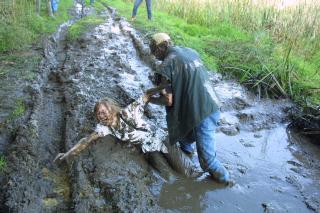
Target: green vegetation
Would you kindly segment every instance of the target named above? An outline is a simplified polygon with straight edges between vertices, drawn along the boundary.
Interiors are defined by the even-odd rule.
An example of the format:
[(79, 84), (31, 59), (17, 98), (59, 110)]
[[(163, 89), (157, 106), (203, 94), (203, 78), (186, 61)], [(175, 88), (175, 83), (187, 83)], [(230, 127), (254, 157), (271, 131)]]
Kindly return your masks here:
[(15, 102), (14, 106), (10, 114), (4, 119), (3, 123), (0, 123), (0, 127), (1, 127), (6, 124), (10, 122), (15, 119), (19, 118), (19, 117), (23, 116), (26, 111), (26, 107), (25, 102), (23, 98), (18, 98), (15, 100), (12, 101)]
[(37, 39), (44, 33), (50, 33), (55, 31), (57, 26), (63, 22), (69, 19), (68, 11), (73, 4), (73, 0), (68, 0), (60, 1), (58, 13), (51, 17), (47, 15), (46, 5), (46, 1), (41, 0), (41, 8), (39, 16), (36, 11), (35, 1), (23, 0), (19, 0), (9, 1), (5, 0), (0, 2), (0, 52), (3, 52), (15, 50), (19, 50), (25, 48), (29, 44)]
[(85, 32), (89, 30), (91, 28), (95, 26), (104, 22), (103, 18), (95, 15), (91, 15), (83, 18), (71, 26), (68, 31), (67, 39), (71, 41), (72, 41), (79, 37)]
[[(190, 47), (196, 49), (201, 55), (209, 69), (216, 70), (227, 74), (231, 73), (237, 77), (244, 83), (256, 90), (261, 94), (276, 97), (288, 96), (301, 104), (320, 105), (320, 77), (319, 73), (320, 57), (320, 20), (319, 15), (320, 4), (313, 4), (303, 1), (305, 5), (281, 9), (270, 1), (260, 0), (259, 6), (251, 1), (232, 1), (220, 0), (216, 1), (194, 0), (175, 0), (171, 1), (159, 0), (155, 2), (153, 10), (154, 21), (149, 22), (146, 17), (146, 11), (144, 3), (140, 6), (134, 26), (146, 34), (150, 34), (161, 31), (170, 34), (176, 44)], [(133, 5), (133, 0), (97, 0), (104, 4), (108, 4), (118, 9), (121, 15), (130, 19)]]
[(26, 109), (26, 107), (23, 100), (22, 99), (18, 99), (16, 102), (15, 108), (14, 109), (12, 113), (12, 116), (15, 117), (19, 117), (23, 115)]
[[(169, 33), (176, 44), (194, 48), (201, 54), (202, 58), (209, 69), (234, 75), (242, 82), (262, 94), (275, 97), (289, 97), (303, 105), (320, 105), (320, 77), (319, 73), (320, 61), (320, 4), (310, 0), (296, 0), (294, 6), (288, 6), (289, 1), (283, 0), (281, 6), (278, 0), (273, 1), (265, 0), (254, 1), (238, 0), (219, 0), (215, 1), (205, 0), (156, 0), (153, 6), (154, 21), (147, 21), (145, 4), (141, 4), (134, 26), (147, 35), (160, 31)], [(11, 1), (5, 0), (0, 3), (0, 52), (6, 52), (23, 48), (39, 37), (43, 32), (48, 33), (53, 32), (60, 23), (68, 19), (68, 11), (72, 4), (73, 0), (60, 1), (58, 13), (53, 17), (47, 16), (45, 0), (41, 0), (41, 9), (39, 14), (36, 13), (35, 1), (17, 0)], [(130, 19), (134, 0), (96, 0), (93, 6), (99, 15), (108, 5), (117, 8), (121, 15)], [(79, 37), (84, 32), (94, 26), (103, 22), (101, 16), (91, 15), (80, 20), (70, 27), (68, 34), (68, 39), (73, 40)], [(0, 76), (5, 75), (8, 70), (0, 70)], [(85, 0), (86, 5), (89, 5), (89, 0)]]
[(4, 171), (6, 167), (7, 163), (6, 165), (6, 161), (4, 157), (5, 156), (0, 156), (0, 172)]
[[(106, 8), (102, 3), (103, 2), (97, 2), (95, 1), (93, 5), (92, 5), (95, 10), (98, 14), (107, 9)], [(90, 0), (85, 0), (86, 6), (89, 6), (90, 4)]]

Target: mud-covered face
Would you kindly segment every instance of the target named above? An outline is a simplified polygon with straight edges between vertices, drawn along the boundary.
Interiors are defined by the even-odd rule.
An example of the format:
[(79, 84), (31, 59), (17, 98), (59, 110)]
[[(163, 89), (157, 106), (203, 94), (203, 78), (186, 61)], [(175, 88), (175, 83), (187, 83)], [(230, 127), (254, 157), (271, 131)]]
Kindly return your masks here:
[(150, 45), (150, 49), (152, 54), (159, 60), (164, 60), (167, 54), (168, 45), (170, 45), (166, 42), (162, 42), (161, 44), (156, 45), (156, 44), (153, 40)]
[(101, 123), (109, 125), (112, 124), (113, 120), (113, 116), (112, 109), (109, 107), (103, 104), (100, 104), (98, 107), (97, 111), (96, 112), (96, 116), (99, 122), (101, 122)]

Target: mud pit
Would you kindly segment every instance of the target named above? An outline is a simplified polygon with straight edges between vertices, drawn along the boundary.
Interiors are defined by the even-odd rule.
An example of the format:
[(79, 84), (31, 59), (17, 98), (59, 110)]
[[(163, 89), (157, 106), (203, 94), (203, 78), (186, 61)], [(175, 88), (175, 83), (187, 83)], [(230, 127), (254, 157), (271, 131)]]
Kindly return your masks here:
[[(96, 142), (70, 164), (58, 167), (52, 163), (56, 154), (68, 150), (81, 138), (91, 132), (95, 124), (92, 111), (95, 101), (106, 96), (116, 99), (123, 107), (142, 94), (144, 89), (153, 87), (149, 78), (155, 63), (147, 55), (147, 48), (140, 36), (125, 20), (117, 17), (114, 10), (110, 9), (104, 12), (106, 22), (96, 27), (73, 43), (66, 43), (65, 38), (66, 31), (71, 22), (61, 26), (55, 35), (49, 39), (44, 49), (45, 55), (40, 67), (39, 76), (30, 86), (34, 98), (32, 110), (26, 122), (21, 124), (13, 138), (5, 146), (8, 164), (8, 170), (4, 179), (3, 190), (2, 210), (6, 212), (211, 212), (215, 211), (234, 212), (320, 212), (319, 184), (319, 147), (306, 146), (302, 138), (287, 132), (286, 127), (288, 122), (286, 113), (291, 104), (285, 101), (259, 100), (233, 81), (224, 81), (218, 74), (211, 74), (211, 80), (223, 102), (221, 125), (217, 133), (217, 155), (229, 170), (237, 183), (233, 188), (226, 188), (216, 183), (205, 174), (197, 179), (190, 179), (178, 176), (175, 181), (167, 181), (154, 170), (139, 151), (111, 137), (106, 137)], [(148, 106), (148, 122), (155, 127), (165, 129), (165, 111), (162, 107)], [(193, 160), (198, 163), (195, 155)]]

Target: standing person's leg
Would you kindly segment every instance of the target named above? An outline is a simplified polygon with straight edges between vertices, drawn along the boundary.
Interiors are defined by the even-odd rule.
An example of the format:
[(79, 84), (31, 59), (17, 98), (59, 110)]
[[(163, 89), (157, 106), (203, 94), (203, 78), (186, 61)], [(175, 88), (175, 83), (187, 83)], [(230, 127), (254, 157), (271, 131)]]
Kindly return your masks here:
[(58, 9), (58, 5), (57, 0), (51, 0), (52, 13), (53, 11), (54, 15), (56, 13)]
[(133, 9), (132, 14), (132, 18), (133, 20), (136, 16), (138, 8), (142, 2), (142, 0), (135, 0)]
[(203, 170), (208, 172), (216, 179), (221, 182), (228, 183), (230, 180), (229, 173), (216, 157), (215, 134), (215, 130), (217, 126), (217, 123), (220, 117), (220, 112), (214, 112), (202, 121), (196, 128), (196, 143), (199, 160), (201, 166)]
[(152, 18), (152, 0), (146, 0), (146, 5), (147, 9), (148, 19), (151, 20)]

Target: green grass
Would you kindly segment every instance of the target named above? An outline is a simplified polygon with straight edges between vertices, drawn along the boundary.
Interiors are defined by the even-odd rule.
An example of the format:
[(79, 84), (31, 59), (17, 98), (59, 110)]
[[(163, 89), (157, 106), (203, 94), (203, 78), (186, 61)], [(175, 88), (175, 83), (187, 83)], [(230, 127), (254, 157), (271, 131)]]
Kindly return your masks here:
[(48, 17), (45, 6), (45, 1), (42, 0), (42, 6), (40, 15), (37, 15), (35, 11), (35, 6), (33, 1), (19, 0), (13, 5), (12, 2), (5, 4), (7, 2), (0, 2), (0, 19), (1, 23), (0, 28), (0, 53), (5, 52), (24, 49), (28, 45), (32, 43), (45, 33), (51, 33), (55, 31), (58, 25), (69, 19), (69, 15), (68, 12), (73, 4), (73, 0), (68, 0), (60, 1), (59, 8), (57, 14), (53, 17)]
[[(135, 27), (144, 33), (150, 35), (156, 32), (166, 32), (171, 36), (175, 44), (190, 47), (198, 51), (206, 64), (211, 70), (215, 70), (218, 68), (217, 57), (209, 53), (205, 49), (209, 41), (215, 40), (232, 41), (238, 40), (241, 41), (246, 41), (250, 39), (249, 35), (243, 31), (229, 25), (223, 24), (223, 23), (218, 25), (214, 28), (208, 28), (208, 27), (195, 24), (189, 24), (184, 20), (173, 15), (168, 14), (164, 12), (153, 12), (154, 21), (147, 21), (147, 14), (145, 6), (142, 4), (139, 8), (137, 18), (134, 23)], [(119, 0), (113, 0), (109, 1), (101, 0), (97, 0), (116, 8), (124, 18), (125, 17), (130, 20), (133, 4)]]
[(10, 114), (5, 118), (3, 123), (0, 124), (0, 126), (1, 126), (12, 121), (13, 120), (18, 118), (22, 116), (23, 116), (26, 111), (26, 107), (24, 99), (20, 97), (21, 98), (18, 98), (14, 101), (15, 103), (13, 108)]
[(69, 41), (72, 41), (78, 38), (85, 32), (90, 30), (91, 28), (104, 22), (104, 19), (95, 15), (91, 15), (83, 18), (74, 24), (68, 29), (68, 33), (67, 38)]
[(6, 160), (4, 157), (5, 156), (0, 156), (0, 172), (4, 171), (7, 165)]
[[(213, 5), (211, 1), (199, 0), (178, 0), (168, 1), (161, 0), (154, 2), (153, 9), (154, 21), (148, 21), (145, 4), (141, 4), (134, 26), (148, 36), (156, 32), (167, 32), (172, 38), (175, 44), (190, 47), (198, 51), (209, 69), (229, 74), (235, 75), (241, 82), (258, 91), (276, 97), (288, 96), (301, 104), (320, 105), (320, 49), (319, 22), (317, 10), (320, 4), (306, 4), (304, 8), (277, 10), (265, 0), (265, 4), (255, 5), (250, 1), (240, 0), (231, 1), (217, 0)], [(60, 1), (58, 13), (54, 18), (47, 16), (44, 6), (39, 17), (35, 14), (33, 1), (19, 0), (15, 7), (0, 7), (0, 52), (5, 52), (23, 48), (39, 38), (41, 34), (54, 32), (58, 24), (69, 19), (68, 10), (72, 4), (72, 0)], [(98, 14), (104, 10), (106, 5), (114, 7), (126, 18), (130, 19), (134, 0), (96, 0), (93, 6)], [(86, 31), (92, 27), (103, 22), (102, 18), (94, 15), (84, 18), (69, 28), (68, 39), (72, 41), (80, 36)], [(0, 76), (5, 75), (6, 71), (0, 71)], [(89, 6), (89, 0), (85, 3)]]
[(22, 116), (25, 112), (26, 111), (26, 107), (23, 100), (22, 99), (18, 99), (16, 102), (15, 107), (12, 113), (12, 117), (14, 117), (14, 118)]
[[(235, 26), (232, 21), (235, 17), (217, 17), (213, 16), (213, 9), (204, 13), (199, 8), (189, 13), (180, 4), (174, 8), (167, 8), (158, 5), (153, 8), (154, 21), (148, 21), (145, 4), (141, 4), (138, 11), (137, 18), (133, 24), (138, 30), (147, 35), (157, 32), (166, 32), (171, 36), (175, 44), (190, 47), (198, 51), (209, 69), (225, 73), (234, 75), (242, 82), (255, 90), (273, 97), (282, 97), (287, 96), (291, 98), (302, 105), (308, 104), (315, 105), (320, 105), (320, 78), (319, 72), (320, 56), (319, 49), (312, 47), (309, 51), (313, 51), (310, 58), (302, 55), (307, 50), (294, 51), (292, 44), (290, 39), (280, 42), (280, 38), (276, 39), (270, 33), (270, 31), (252, 25), (252, 30), (248, 30), (250, 22), (242, 23), (238, 22)], [(98, 1), (116, 8), (120, 14), (129, 20), (131, 16), (133, 2), (128, 0), (98, 0)], [(251, 23), (255, 25), (256, 11), (251, 11), (250, 17)], [(238, 18), (242, 15), (239, 10)], [(208, 20), (208, 17), (216, 17)], [(248, 16), (250, 11), (246, 11)]]
[[(93, 5), (92, 5), (95, 10), (98, 14), (105, 10), (106, 9), (104, 5), (100, 2), (95, 1)], [(90, 4), (90, 0), (85, 0), (86, 6), (89, 6)]]

